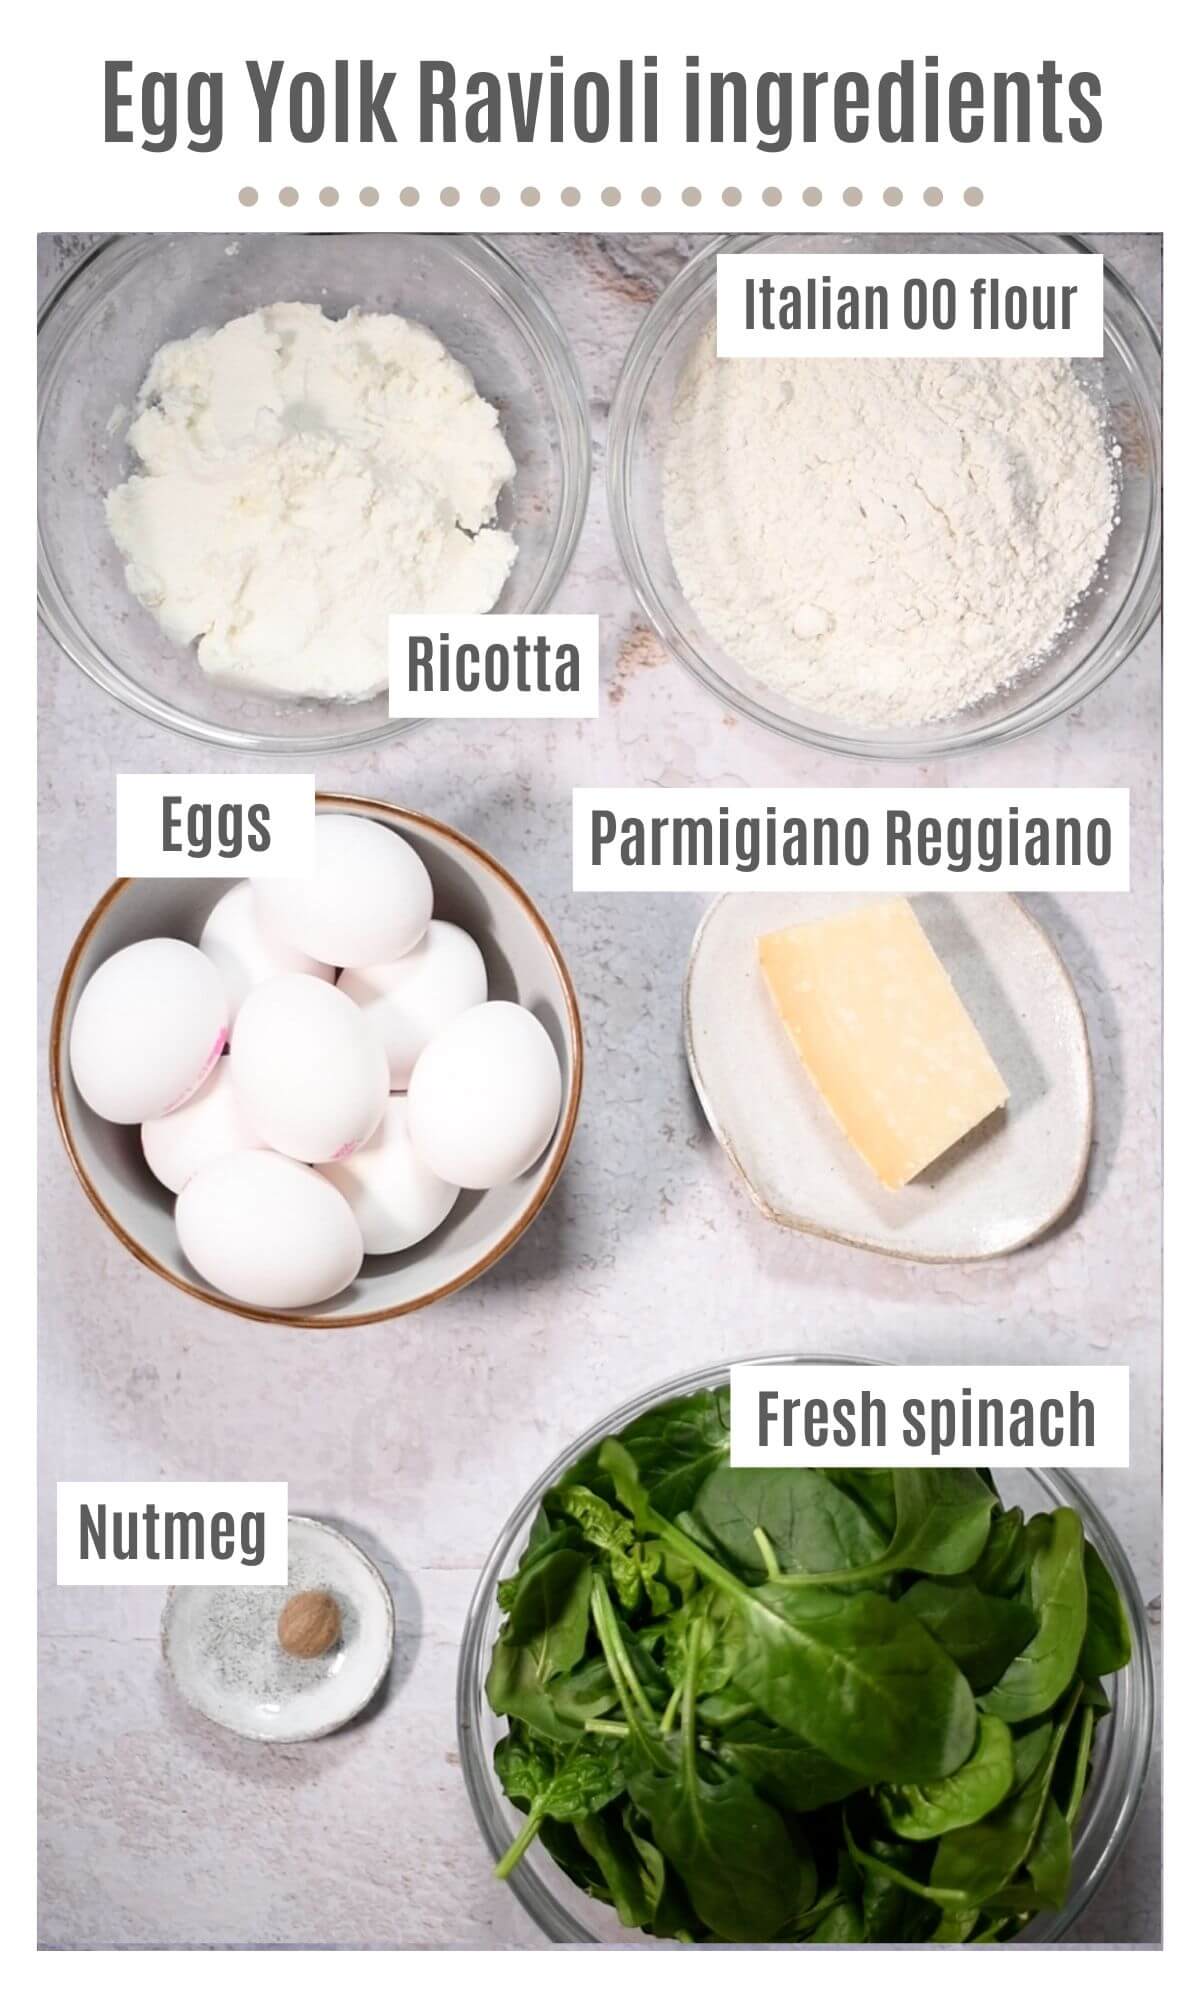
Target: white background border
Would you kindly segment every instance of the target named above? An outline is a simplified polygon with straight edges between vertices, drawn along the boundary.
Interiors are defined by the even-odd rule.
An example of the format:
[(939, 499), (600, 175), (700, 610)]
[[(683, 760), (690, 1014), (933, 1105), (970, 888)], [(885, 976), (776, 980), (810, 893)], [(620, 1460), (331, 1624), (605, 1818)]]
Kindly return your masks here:
[[(2, 330), (14, 455), (5, 557), (12, 605), (30, 604), (27, 540), (34, 454), (33, 360), (26, 281), (38, 228), (643, 228), (806, 227), (1163, 229), (1167, 241), (1167, 468), (1182, 468), (1167, 509), (1166, 887), (1167, 891), (1166, 1518), (1168, 1571), (1181, 1583), (1168, 1626), (1171, 1665), (1199, 1651), (1191, 1418), (1197, 1391), (1194, 1288), (1185, 1246), (1195, 1240), (1196, 1047), (1194, 749), (1200, 717), (1186, 608), (1195, 561), (1194, 508), (1185, 472), (1200, 457), (1193, 354), (1197, 324), (1193, 161), (1184, 152), (1196, 129), (1195, 59), (1180, 30), (1184, 10), (1015, 4), (985, 13), (955, 5), (814, 10), (772, 6), (651, 11), (615, 0), (595, 14), (535, 3), (507, 12), (466, 1), (444, 18), (345, 4), (319, 18), (289, 9), (210, 4), (196, 13), (141, 4), (40, 14), (33, 32), (10, 26), (5, 76), (10, 132), (5, 206), (12, 294)], [(593, 191), (603, 183), (642, 184), (636, 161), (603, 171), (589, 159), (588, 197), (578, 208), (402, 210), (393, 192), (409, 175), (373, 148), (368, 171), (349, 147), (328, 167), (323, 147), (247, 159), (231, 141), (215, 156), (108, 157), (99, 141), (99, 61), (114, 53), (165, 66), (217, 66), (253, 53), (319, 65), (336, 54), (411, 59), (417, 37), (435, 52), (505, 68), (527, 51), (628, 52), (684, 41), (713, 64), (877, 68), (936, 46), (946, 66), (1023, 68), (1052, 52), (1062, 66), (1095, 69), (1103, 79), (1104, 138), (1097, 146), (1013, 150), (853, 148), (853, 162), (812, 148), (797, 162), (755, 156), (756, 179), (786, 188), (781, 208), (722, 207), (721, 186), (751, 179), (745, 162), (687, 159), (687, 182), (705, 190), (702, 206), (603, 209)], [(31, 1176), (14, 1148), (6, 1238), (17, 1250), (9, 1297), (10, 1380), (4, 1400), (10, 1560), (18, 1608), (0, 1664), (9, 1733), (9, 1965), (33, 1957), (34, 1649), (19, 1608), (34, 1604), (34, 1539), (26, 1523), (34, 1477), (35, 1205)], [(975, 1953), (967, 1976), (984, 1991), (1018, 1978), (1036, 1992), (1079, 1976), (1098, 1994), (1185, 1972), (1192, 1921), (1186, 1884), (1198, 1763), (1195, 1721), (1186, 1702), (1169, 1707), (1171, 1755), (1166, 1795), (1166, 1951), (1130, 1966), (1119, 1952), (1092, 1947), (1086, 1966), (1053, 1966), (1054, 1952)], [(613, 1984), (715, 1993), (733, 1974), (726, 1952), (667, 1954), (627, 1951), (491, 1955), (485, 1976), (496, 1995), (567, 1988), (584, 1996)], [(33, 616), (9, 658), (6, 729), (9, 769), (3, 797), (14, 969), (36, 935)], [(756, 1952), (752, 1977), (766, 1990), (794, 1991), (798, 1976), (865, 1993), (884, 1977), (899, 1995), (964, 1979), (952, 1954), (877, 1950), (797, 1963), (789, 1950)], [(205, 1956), (172, 1954), (171, 1970), (131, 1954), (41, 1957), (36, 1972), (49, 1989), (120, 1980), (123, 1991), (209, 1988), (214, 1970)], [(8, 1011), (9, 1107), (32, 1134), (43, 1067), (27, 1058), (36, 1041), (31, 977)], [(236, 1994), (282, 1973), (296, 1996), (324, 1991), (335, 1972), (315, 1954), (292, 1954), (279, 1974), (241, 1953), (221, 1963), (220, 1981)], [(330, 181), (354, 190), (368, 179), (390, 197), (368, 212), (344, 200), (332, 213), (314, 204), (313, 189)], [(272, 202), (241, 210), (236, 190), (248, 180), (269, 189), (292, 181), (305, 195), (290, 213)], [(582, 167), (521, 161), (521, 181), (585, 185)], [(422, 1955), (429, 1980), (470, 1976), (477, 1953)], [(396, 1969), (367, 1957), (353, 1972), (366, 1989), (395, 1989)], [(829, 196), (852, 180), (865, 194), (853, 213)], [(936, 213), (914, 200), (929, 181), (948, 190)], [(899, 211), (883, 207), (881, 187), (897, 183), (908, 197)], [(466, 180), (466, 170), (441, 163), (421, 181)], [(820, 209), (797, 206), (805, 185), (826, 188)], [(653, 179), (666, 190), (674, 162), (659, 154)], [(985, 190), (978, 210), (960, 204), (966, 184)], [(514, 189), (493, 164), (476, 178)]]

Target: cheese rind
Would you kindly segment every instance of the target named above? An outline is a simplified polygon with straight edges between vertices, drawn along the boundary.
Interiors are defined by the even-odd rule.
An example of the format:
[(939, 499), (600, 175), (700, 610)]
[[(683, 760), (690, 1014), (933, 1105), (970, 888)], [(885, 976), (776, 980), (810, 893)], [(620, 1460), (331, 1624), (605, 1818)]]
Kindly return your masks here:
[(1007, 1087), (907, 900), (893, 898), (847, 914), (765, 935), (758, 940), (759, 962), (775, 1007), (810, 1077), (843, 1132), (885, 1187), (902, 1188), (1009, 1098)]

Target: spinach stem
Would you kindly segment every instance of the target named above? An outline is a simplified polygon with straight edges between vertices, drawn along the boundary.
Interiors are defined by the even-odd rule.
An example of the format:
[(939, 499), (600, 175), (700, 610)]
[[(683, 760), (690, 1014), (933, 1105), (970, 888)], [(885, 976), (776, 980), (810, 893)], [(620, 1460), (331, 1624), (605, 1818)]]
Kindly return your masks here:
[(657, 1719), (635, 1678), (618, 1630), (610, 1599), (602, 1577), (598, 1575), (593, 1578), (591, 1605), (596, 1631), (632, 1737), (655, 1767), (661, 1767), (662, 1755), (646, 1726), (647, 1718), (633, 1698), (632, 1688), (636, 1687), (650, 1722), (657, 1728)]
[(674, 1688), (662, 1716), (660, 1724), (660, 1733), (665, 1736), (669, 1734), (673, 1728), (682, 1695), (682, 1684)]
[(657, 1723), (655, 1711), (633, 1667), (605, 1586), (599, 1577), (597, 1583), (604, 1594), (611, 1645), (631, 1695), (647, 1721)]
[(787, 1588), (823, 1588), (848, 1584), (863, 1585), (883, 1579), (893, 1573), (894, 1566), (887, 1558), (881, 1558), (872, 1563), (859, 1567), (825, 1571), (780, 1573), (772, 1580)]
[(699, 1620), (693, 1620), (688, 1629), (685, 1670), (682, 1686), (681, 1712), (682, 1766), (685, 1784), (691, 1792), (695, 1790), (697, 1778), (696, 1755), (696, 1697), (699, 1672), (701, 1631)]
[(505, 1880), (522, 1857), (538, 1833), (544, 1814), (538, 1809), (536, 1800), (523, 1827), (494, 1869), (495, 1879)]
[(1089, 1705), (1083, 1713), (1080, 1741), (1077, 1750), (1077, 1758), (1070, 1795), (1064, 1814), (1068, 1827), (1072, 1829), (1081, 1807), (1090, 1772), (1090, 1756), (1094, 1727), (1095, 1710)]
[(876, 1855), (861, 1848), (855, 1839), (849, 1823), (848, 1809), (844, 1805), (842, 1813), (843, 1834), (849, 1854), (860, 1870), (866, 1870), (881, 1876), (903, 1889), (933, 1903), (944, 1911), (955, 1912), (973, 1908), (971, 1892), (961, 1889), (940, 1889), (915, 1878)]
[(647, 1524), (652, 1527), (661, 1540), (683, 1557), (696, 1571), (724, 1593), (747, 1605), (755, 1603), (753, 1592), (674, 1524), (649, 1507), (646, 1511)]
[(774, 1549), (766, 1530), (760, 1525), (753, 1529), (753, 1538), (760, 1551), (770, 1581), (777, 1581), (781, 1575), (781, 1569)]
[(586, 1733), (603, 1736), (624, 1739), (630, 1735), (629, 1724), (602, 1718), (587, 1718), (583, 1725)]

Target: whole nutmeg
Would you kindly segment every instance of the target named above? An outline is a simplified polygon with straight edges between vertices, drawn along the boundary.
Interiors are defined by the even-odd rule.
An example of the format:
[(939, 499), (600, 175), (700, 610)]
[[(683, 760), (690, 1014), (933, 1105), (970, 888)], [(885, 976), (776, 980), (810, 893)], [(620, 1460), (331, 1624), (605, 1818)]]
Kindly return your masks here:
[(282, 1650), (295, 1657), (313, 1660), (326, 1652), (339, 1640), (342, 1627), (340, 1608), (333, 1596), (323, 1591), (304, 1591), (290, 1598), (282, 1608), (277, 1625), (277, 1634)]

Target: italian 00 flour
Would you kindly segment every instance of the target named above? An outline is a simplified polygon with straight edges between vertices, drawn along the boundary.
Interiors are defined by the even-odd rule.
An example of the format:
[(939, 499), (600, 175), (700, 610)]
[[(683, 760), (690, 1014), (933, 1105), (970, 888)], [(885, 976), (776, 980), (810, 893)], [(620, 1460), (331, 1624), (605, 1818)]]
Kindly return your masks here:
[(664, 510), (668, 544), (682, 591), (708, 632), (751, 677), (798, 706), (870, 728), (910, 727), (948, 717), (986, 700), (1046, 658), (1101, 564), (1117, 512), (1116, 464), (1097, 405), (1068, 362), (1050, 359), (882, 359), (718, 360), (712, 334), (700, 342), (680, 376), (664, 460)]

